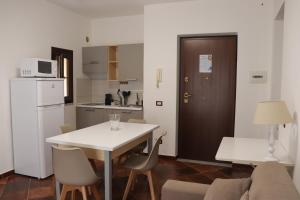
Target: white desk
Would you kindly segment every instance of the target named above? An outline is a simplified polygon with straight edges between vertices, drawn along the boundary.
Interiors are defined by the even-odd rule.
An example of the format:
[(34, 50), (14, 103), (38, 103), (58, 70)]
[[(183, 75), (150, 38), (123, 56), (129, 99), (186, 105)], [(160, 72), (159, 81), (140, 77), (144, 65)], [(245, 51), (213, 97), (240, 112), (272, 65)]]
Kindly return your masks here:
[[(266, 162), (265, 158), (267, 157), (268, 153), (268, 141), (264, 139), (244, 138), (240, 138), (224, 137), (220, 145), (216, 155), (214, 159), (221, 161), (227, 161), (238, 164), (257, 165), (262, 162)], [(287, 152), (281, 144), (277, 140), (275, 146), (275, 151), (274, 155), (279, 160), (277, 161), (287, 166), (293, 166), (294, 164), (289, 157)]]
[[(112, 200), (112, 159), (117, 157), (137, 145), (147, 140), (148, 142), (148, 152), (150, 152), (152, 148), (152, 131), (160, 126), (156, 125), (148, 124), (126, 123), (120, 123), (120, 130), (116, 131), (110, 131), (110, 122), (106, 122), (101, 124), (78, 130), (46, 139), (46, 142), (54, 144), (59, 144), (72, 146), (81, 148), (85, 151), (86, 155), (90, 158), (104, 161), (105, 169), (105, 200)], [(58, 198), (60, 194), (59, 187), (59, 183), (57, 183), (56, 192)]]

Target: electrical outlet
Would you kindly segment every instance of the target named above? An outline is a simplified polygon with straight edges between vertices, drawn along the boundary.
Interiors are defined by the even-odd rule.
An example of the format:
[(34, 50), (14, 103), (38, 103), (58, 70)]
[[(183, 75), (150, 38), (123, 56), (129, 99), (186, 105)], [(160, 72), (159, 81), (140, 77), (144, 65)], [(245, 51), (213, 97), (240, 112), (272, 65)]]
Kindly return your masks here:
[(156, 101), (156, 106), (163, 106), (163, 101)]

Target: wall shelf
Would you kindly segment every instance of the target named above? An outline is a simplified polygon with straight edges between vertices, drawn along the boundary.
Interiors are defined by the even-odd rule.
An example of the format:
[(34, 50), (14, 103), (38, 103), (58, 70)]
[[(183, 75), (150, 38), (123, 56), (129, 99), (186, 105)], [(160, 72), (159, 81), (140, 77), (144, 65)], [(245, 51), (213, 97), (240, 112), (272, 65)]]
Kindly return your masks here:
[(108, 49), (108, 80), (118, 80), (118, 68), (117, 53), (118, 47), (116, 46), (109, 46)]

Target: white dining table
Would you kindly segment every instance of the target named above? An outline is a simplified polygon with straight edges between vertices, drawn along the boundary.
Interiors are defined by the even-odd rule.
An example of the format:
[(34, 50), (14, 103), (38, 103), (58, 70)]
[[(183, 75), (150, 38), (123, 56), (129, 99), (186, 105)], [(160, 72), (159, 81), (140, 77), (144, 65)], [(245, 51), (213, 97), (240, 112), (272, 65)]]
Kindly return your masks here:
[[(45, 139), (47, 143), (59, 145), (65, 145), (82, 148), (86, 154), (88, 158), (98, 160), (104, 161), (104, 168), (105, 200), (112, 200), (112, 160), (117, 157), (131, 149), (142, 142), (147, 141), (148, 143), (148, 152), (151, 152), (152, 146), (153, 131), (159, 127), (159, 125), (147, 124), (132, 123), (128, 123), (120, 122), (119, 130), (115, 131), (110, 129), (110, 122), (106, 122), (101, 124), (78, 130)], [(56, 194), (58, 200), (60, 196), (60, 183), (56, 181)]]

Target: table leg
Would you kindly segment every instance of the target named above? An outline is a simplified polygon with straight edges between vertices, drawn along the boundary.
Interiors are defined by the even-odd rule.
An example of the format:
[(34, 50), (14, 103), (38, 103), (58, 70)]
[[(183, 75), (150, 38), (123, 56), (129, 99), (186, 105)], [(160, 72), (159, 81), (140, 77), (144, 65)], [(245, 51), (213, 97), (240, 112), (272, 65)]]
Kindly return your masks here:
[(149, 135), (149, 137), (147, 141), (147, 143), (148, 149), (147, 149), (149, 154), (150, 154), (152, 150), (153, 138), (153, 133), (152, 131)]
[(110, 151), (105, 151), (104, 154), (104, 162), (105, 168), (104, 166), (105, 175), (104, 173), (105, 179), (105, 200), (112, 200), (112, 155)]
[(56, 181), (56, 199), (59, 200), (60, 198), (60, 192), (61, 194), (60, 188), (60, 184), (56, 179), (55, 183)]

